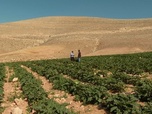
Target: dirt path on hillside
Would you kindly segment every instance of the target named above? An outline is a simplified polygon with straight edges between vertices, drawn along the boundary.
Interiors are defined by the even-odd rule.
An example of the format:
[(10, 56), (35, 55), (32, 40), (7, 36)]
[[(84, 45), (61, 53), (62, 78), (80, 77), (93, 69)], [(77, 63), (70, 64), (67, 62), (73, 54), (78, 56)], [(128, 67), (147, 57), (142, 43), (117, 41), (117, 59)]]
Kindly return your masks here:
[(93, 31), (88, 31), (90, 32), (86, 31), (76, 32), (64, 33), (55, 35), (51, 35), (52, 38), (59, 37), (63, 36), (61, 37), (66, 36), (76, 35), (80, 34), (78, 35), (83, 34), (81, 35), (85, 34), (89, 34), (88, 35), (92, 34), (96, 35), (97, 34), (103, 35), (108, 34), (123, 33), (125, 33), (137, 31), (147, 30), (151, 30), (152, 28), (151, 26), (147, 26), (149, 27), (139, 27), (141, 28), (137, 27), (139, 28), (135, 27), (134, 28), (132, 27), (123, 27), (117, 30), (110, 31), (112, 30), (108, 31), (110, 30), (106, 30), (100, 31), (102, 30), (95, 31), (97, 30)]
[(36, 78), (41, 80), (42, 82), (42, 87), (43, 87), (45, 91), (49, 93), (48, 97), (50, 98), (54, 98), (55, 101), (61, 104), (62, 103), (66, 103), (70, 104), (66, 107), (72, 109), (76, 112), (79, 112), (81, 114), (106, 114), (106, 111), (102, 110), (103, 109), (99, 110), (98, 107), (99, 106), (93, 105), (89, 105), (85, 106), (80, 102), (78, 102), (74, 101), (74, 96), (73, 96), (69, 94), (64, 92), (65, 91), (54, 90), (53, 87), (52, 83), (51, 83), (44, 77), (39, 75), (35, 72), (34, 72), (29, 68), (25, 67), (27, 66), (22, 66), (22, 68), (24, 68), (29, 72), (33, 74), (33, 76), (37, 77)]

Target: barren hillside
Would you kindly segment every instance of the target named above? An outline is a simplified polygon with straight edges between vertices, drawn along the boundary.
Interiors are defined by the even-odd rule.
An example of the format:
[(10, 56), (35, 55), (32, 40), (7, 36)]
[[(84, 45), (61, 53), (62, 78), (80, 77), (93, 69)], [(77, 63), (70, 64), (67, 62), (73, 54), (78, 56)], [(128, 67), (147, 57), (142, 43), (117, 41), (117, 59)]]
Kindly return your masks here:
[(0, 62), (12, 61), (27, 60), (41, 59), (56, 58), (65, 58), (69, 57), (69, 53), (73, 50), (77, 56), (77, 50), (80, 49), (83, 56), (97, 55), (114, 54), (131, 53), (148, 51), (152, 51), (152, 19), (127, 20), (121, 20), (100, 18), (80, 17), (45, 17), (43, 18), (39, 18), (21, 21), (15, 22), (10, 23), (0, 24)]

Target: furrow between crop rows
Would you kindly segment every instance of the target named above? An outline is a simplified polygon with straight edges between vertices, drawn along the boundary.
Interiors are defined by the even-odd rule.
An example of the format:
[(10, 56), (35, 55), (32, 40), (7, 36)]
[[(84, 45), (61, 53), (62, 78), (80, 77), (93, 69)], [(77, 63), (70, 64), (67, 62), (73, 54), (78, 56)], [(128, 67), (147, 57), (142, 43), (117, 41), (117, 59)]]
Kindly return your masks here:
[(87, 106), (83, 105), (80, 101), (75, 101), (75, 97), (70, 94), (67, 93), (63, 91), (53, 89), (53, 84), (47, 80), (44, 76), (41, 76), (35, 72), (32, 71), (32, 70), (25, 66), (22, 66), (22, 68), (24, 68), (29, 72), (33, 74), (33, 76), (37, 77), (36, 78), (41, 80), (42, 81), (42, 85), (45, 91), (46, 91), (50, 94), (48, 94), (49, 98), (52, 98), (57, 102), (61, 104), (64, 103), (65, 103), (68, 105), (66, 106), (69, 110), (69, 108), (74, 110), (74, 111), (79, 113), (80, 114), (92, 114), (90, 113), (99, 114), (106, 114), (106, 113), (103, 109), (101, 110), (102, 109), (99, 110), (97, 105), (85, 105)]

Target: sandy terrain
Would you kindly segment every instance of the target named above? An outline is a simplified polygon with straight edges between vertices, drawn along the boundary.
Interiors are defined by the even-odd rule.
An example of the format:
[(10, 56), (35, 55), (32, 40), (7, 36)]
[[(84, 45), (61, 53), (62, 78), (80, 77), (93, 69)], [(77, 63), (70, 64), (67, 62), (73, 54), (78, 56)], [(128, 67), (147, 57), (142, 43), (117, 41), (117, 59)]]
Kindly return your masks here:
[(30, 60), (40, 59), (63, 58), (68, 58), (72, 49), (77, 56), (77, 50), (80, 49), (83, 56), (100, 55), (111, 54), (115, 54), (132, 53), (139, 52), (152, 51), (152, 19), (127, 20), (121, 20), (100, 18), (80, 17), (46, 17), (42, 18), (39, 18), (21, 21), (9, 23), (0, 24), (0, 62)]

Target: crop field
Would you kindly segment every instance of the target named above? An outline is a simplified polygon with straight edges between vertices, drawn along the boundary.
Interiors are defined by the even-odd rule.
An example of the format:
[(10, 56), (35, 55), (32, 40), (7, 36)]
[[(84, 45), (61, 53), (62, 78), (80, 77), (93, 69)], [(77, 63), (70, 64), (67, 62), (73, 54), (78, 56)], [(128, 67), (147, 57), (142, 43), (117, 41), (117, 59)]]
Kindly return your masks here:
[[(52, 89), (62, 91), (74, 97), (74, 101), (82, 103), (85, 106), (90, 105), (98, 107), (98, 110), (105, 110), (105, 114), (152, 114), (152, 52), (147, 52), (145, 53), (129, 54), (117, 55), (97, 56), (87, 57), (83, 57), (80, 62), (74, 62), (67, 59), (42, 60), (22, 62), (2, 63), (0, 65), (0, 102), (2, 105), (5, 90), (3, 88), (4, 82), (5, 84), (6, 66), (13, 70), (12, 76), (11, 74), (8, 80), (11, 81), (15, 78), (18, 78), (18, 82), (21, 88), (22, 92), (21, 98), (26, 99), (28, 104), (27, 111), (30, 114), (34, 111), (35, 114), (78, 114), (82, 111), (77, 111), (72, 108), (67, 108), (70, 103), (61, 103), (56, 101), (54, 97), (49, 97), (49, 94), (53, 94), (50, 89), (47, 93), (42, 86), (43, 85), (40, 79), (35, 78), (34, 73), (48, 80), (48, 83), (52, 84)], [(1, 105), (0, 111), (3, 112), (6, 108)], [(93, 114), (95, 113), (87, 111), (86, 114)], [(18, 95), (15, 96), (18, 97)]]

